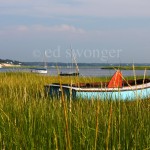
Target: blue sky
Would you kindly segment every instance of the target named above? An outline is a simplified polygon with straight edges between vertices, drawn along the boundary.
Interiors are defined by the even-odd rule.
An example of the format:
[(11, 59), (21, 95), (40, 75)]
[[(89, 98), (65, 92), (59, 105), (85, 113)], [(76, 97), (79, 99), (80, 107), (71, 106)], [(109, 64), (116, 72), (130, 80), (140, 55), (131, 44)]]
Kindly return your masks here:
[(111, 62), (109, 63), (118, 62), (116, 63), (124, 62), (131, 63), (135, 62), (144, 63), (150, 63), (149, 57), (150, 43), (150, 1), (146, 0), (105, 0), (56, 0), (0, 0), (0, 58), (5, 59), (7, 58), (22, 61), (43, 61), (43, 55), (46, 50), (47, 61), (64, 62), (69, 62), (70, 44), (76, 56), (77, 62), (97, 62), (102, 63)]

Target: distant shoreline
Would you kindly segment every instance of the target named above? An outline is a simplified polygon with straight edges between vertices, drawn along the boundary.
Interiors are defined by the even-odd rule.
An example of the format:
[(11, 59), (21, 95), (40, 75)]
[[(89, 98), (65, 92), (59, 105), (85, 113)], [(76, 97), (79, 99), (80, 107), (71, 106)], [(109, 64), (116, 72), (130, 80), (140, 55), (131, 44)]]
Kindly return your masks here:
[(21, 67), (21, 65), (17, 65), (5, 63), (1, 63), (0, 66), (1, 68), (10, 67)]
[(144, 69), (149, 70), (150, 70), (150, 66), (134, 66), (136, 67), (130, 66), (115, 66), (109, 67), (111, 66), (104, 66), (106, 67), (101, 67), (101, 69), (107, 69), (114, 70), (118, 69), (123, 70), (146, 70)]
[[(82, 64), (78, 65), (79, 70), (81, 68), (89, 69), (87, 68), (90, 68), (104, 69), (109, 70), (118, 70), (116, 69), (125, 70), (143, 70), (147, 69), (145, 70), (150, 70), (150, 66), (149, 65), (147, 66), (143, 66), (145, 65), (141, 66), (137, 66), (137, 65), (133, 67), (134, 66), (117, 66), (119, 65), (113, 66), (106, 66), (94, 65), (96, 66), (92, 65), (87, 65), (89, 64), (85, 65), (86, 64), (82, 65), (80, 65)], [(4, 63), (0, 63), (0, 68), (10, 68), (14, 67), (19, 68), (37, 68), (42, 66), (38, 64), (39, 65), (33, 64), (35, 65), (29, 65), (31, 64), (27, 65), (16, 64)], [(59, 69), (62, 68), (68, 68), (68, 67), (64, 65), (59, 64), (57, 65), (59, 66), (55, 66), (51, 64), (52, 65), (48, 65), (49, 70), (50, 69), (54, 69), (54, 68), (56, 69), (58, 67)], [(72, 67), (75, 68), (75, 66)]]

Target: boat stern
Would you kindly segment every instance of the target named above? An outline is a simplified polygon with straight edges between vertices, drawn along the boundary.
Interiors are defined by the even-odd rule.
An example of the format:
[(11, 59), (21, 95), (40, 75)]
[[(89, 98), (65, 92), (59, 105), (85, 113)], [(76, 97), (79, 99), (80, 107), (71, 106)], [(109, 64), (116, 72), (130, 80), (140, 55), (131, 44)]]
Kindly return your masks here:
[(47, 95), (51, 97), (51, 99), (61, 99), (62, 97), (62, 96), (66, 99), (68, 100), (73, 99), (77, 98), (76, 97), (76, 91), (70, 87), (68, 86), (56, 84), (49, 84), (51, 85), (46, 85), (45, 87), (45, 91)]

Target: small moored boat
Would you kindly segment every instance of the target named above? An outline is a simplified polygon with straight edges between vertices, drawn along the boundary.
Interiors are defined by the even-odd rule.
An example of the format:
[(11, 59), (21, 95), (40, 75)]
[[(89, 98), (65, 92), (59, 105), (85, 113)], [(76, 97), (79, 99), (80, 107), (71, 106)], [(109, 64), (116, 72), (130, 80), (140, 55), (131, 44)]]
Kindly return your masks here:
[[(39, 68), (32, 68), (31, 71), (33, 73), (43, 74), (47, 74), (48, 73), (46, 61), (44, 61), (44, 62), (44, 66)], [(46, 52), (45, 50), (44, 56), (44, 60), (46, 59)]]
[[(61, 72), (57, 75), (62, 76), (79, 76), (79, 70), (76, 60), (75, 55), (72, 50), (71, 48), (71, 58), (72, 62), (70, 68), (68, 65), (67, 68), (69, 67), (72, 71), (70, 72)], [(75, 70), (76, 71), (73, 71), (73, 60), (75, 63), (75, 67), (76, 65)]]
[(79, 72), (74, 72), (62, 73), (62, 72), (58, 75), (63, 76), (79, 76)]
[(48, 72), (46, 68), (35, 68), (30, 71), (33, 73), (45, 74), (49, 73)]

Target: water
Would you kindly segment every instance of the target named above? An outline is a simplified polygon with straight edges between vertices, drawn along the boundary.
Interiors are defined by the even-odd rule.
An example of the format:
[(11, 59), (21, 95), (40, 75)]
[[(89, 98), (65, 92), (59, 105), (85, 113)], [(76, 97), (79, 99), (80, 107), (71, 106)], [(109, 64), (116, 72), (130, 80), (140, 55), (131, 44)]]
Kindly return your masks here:
[[(96, 68), (81, 68), (80, 70), (79, 68), (80, 76), (96, 76), (94, 77), (102, 76), (100, 77), (105, 76), (112, 76), (115, 72), (115, 70), (104, 69)], [(133, 70), (123, 70), (122, 73), (123, 71), (123, 76), (132, 76), (134, 75)], [(55, 69), (51, 69), (47, 72), (49, 72), (49, 74), (53, 75), (57, 75), (57, 70)], [(144, 75), (144, 70), (136, 70), (135, 72), (137, 76), (142, 75)], [(70, 69), (61, 69), (62, 72), (65, 73), (70, 71)], [(150, 75), (150, 70), (147, 70), (146, 73), (146, 75)]]
[[(115, 70), (104, 69), (96, 68), (81, 68), (80, 70), (79, 68), (80, 76), (96, 76), (94, 77), (103, 76), (112, 76), (115, 72)], [(0, 72), (31, 72), (31, 69), (17, 68), (2, 68), (1, 67)], [(50, 75), (55, 76), (58, 74), (58, 71), (56, 68), (50, 68), (52, 69), (48, 69), (48, 74), (46, 75)], [(134, 75), (133, 70), (123, 70), (122, 73), (123, 71), (123, 76), (132, 76)], [(67, 73), (72, 71), (71, 69), (67, 68), (61, 68), (59, 71), (60, 72)], [(142, 75), (144, 75), (144, 70), (136, 70), (135, 72), (137, 76)], [(145, 74), (150, 76), (150, 70), (147, 70), (146, 72), (147, 73)]]

